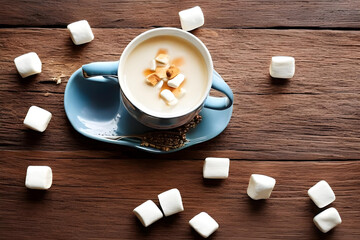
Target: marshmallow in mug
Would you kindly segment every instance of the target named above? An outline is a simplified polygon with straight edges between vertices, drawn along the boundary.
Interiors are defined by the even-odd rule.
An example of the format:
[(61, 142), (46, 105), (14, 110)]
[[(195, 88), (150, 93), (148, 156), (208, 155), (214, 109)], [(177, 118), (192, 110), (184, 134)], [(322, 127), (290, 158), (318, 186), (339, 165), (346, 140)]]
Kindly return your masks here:
[(166, 89), (164, 89), (160, 94), (162, 98), (166, 101), (168, 105), (175, 105), (178, 101), (175, 96), (170, 90)]
[(206, 212), (202, 212), (192, 218), (189, 222), (190, 226), (203, 237), (206, 238), (208, 237), (219, 228), (219, 224), (208, 214)]
[(271, 77), (275, 78), (288, 79), (292, 78), (294, 76), (295, 70), (295, 60), (293, 57), (287, 56), (274, 56), (273, 58), (272, 56), (271, 64), (269, 69)]
[(158, 200), (159, 198), (160, 205), (166, 217), (180, 212), (184, 211), (184, 209), (180, 192), (178, 189), (174, 188), (164, 192), (158, 195)]
[(342, 223), (342, 220), (340, 216), (338, 211), (334, 208), (333, 207), (325, 210), (320, 213), (313, 218), (314, 223), (318, 228), (318, 229), (324, 233), (326, 233), (338, 225)]
[(321, 180), (308, 190), (308, 194), (309, 196), (316, 205), (320, 208), (322, 208), (328, 205), (334, 201), (335, 201), (336, 198), (334, 193), (332, 189), (328, 183), (326, 181), (322, 180)]
[(230, 159), (228, 158), (215, 158), (209, 157), (205, 159), (205, 162), (203, 168), (203, 177), (209, 179), (224, 179), (228, 178), (229, 173)]
[(155, 59), (152, 59), (150, 63), (150, 68), (149, 69), (153, 71), (155, 71), (157, 66)]
[(192, 8), (180, 11), (179, 14), (181, 25), (182, 29), (186, 31), (190, 31), (200, 27), (203, 25), (204, 25), (204, 16), (202, 11), (200, 7), (198, 6)]
[(247, 192), (248, 196), (254, 200), (267, 199), (269, 198), (275, 185), (276, 181), (274, 178), (267, 176), (259, 174), (252, 174), (250, 178), (249, 183), (247, 190)]
[(45, 190), (49, 189), (51, 187), (52, 183), (52, 177), (53, 179), (51, 167), (46, 166), (28, 166), (26, 175), (25, 186), (30, 189)]
[(35, 106), (31, 106), (28, 111), (26, 116), (23, 122), (25, 126), (31, 129), (36, 131), (43, 132), (45, 131), (52, 117), (52, 114), (48, 111), (39, 107)]
[(178, 88), (181, 84), (184, 81), (185, 77), (183, 74), (179, 73), (177, 76), (167, 82), (167, 85), (170, 87), (174, 88)]
[(182, 88), (179, 90), (178, 98), (182, 98), (186, 93), (186, 89)]
[(34, 52), (31, 52), (24, 54), (15, 58), (14, 61), (16, 68), (18, 72), (21, 76), (23, 78), (39, 73), (41, 73), (42, 67), (42, 63), (38, 55)]
[(72, 41), (75, 45), (79, 45), (84, 44), (90, 42), (94, 39), (94, 37), (93, 33), (89, 24), (86, 20), (79, 20), (81, 21), (74, 22), (68, 25), (67, 27), (70, 32)]
[(164, 82), (163, 80), (160, 80), (155, 86), (156, 89), (161, 90), (162, 86), (163, 86)]

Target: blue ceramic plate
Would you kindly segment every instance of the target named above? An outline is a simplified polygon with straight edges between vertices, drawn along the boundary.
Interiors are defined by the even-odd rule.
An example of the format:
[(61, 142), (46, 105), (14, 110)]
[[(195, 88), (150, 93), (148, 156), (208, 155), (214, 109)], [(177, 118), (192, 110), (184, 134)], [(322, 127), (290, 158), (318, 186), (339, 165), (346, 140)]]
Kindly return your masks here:
[(65, 112), (70, 122), (76, 131), (87, 137), (100, 141), (133, 147), (149, 152), (156, 153), (167, 153), (174, 152), (211, 139), (215, 137), (223, 131), (229, 123), (232, 113), (233, 106), (225, 110), (214, 110), (205, 108), (201, 111), (202, 121), (193, 129), (188, 132), (186, 136), (189, 141), (183, 147), (165, 152), (157, 149), (140, 145), (141, 141), (136, 139), (126, 138), (118, 140), (113, 140), (105, 138), (104, 136), (125, 136), (142, 134), (154, 130), (141, 124), (129, 115), (120, 100), (120, 92), (119, 85), (114, 81), (108, 81), (114, 84), (106, 84), (96, 81), (90, 81), (83, 77), (81, 67), (70, 78), (65, 89), (64, 102)]

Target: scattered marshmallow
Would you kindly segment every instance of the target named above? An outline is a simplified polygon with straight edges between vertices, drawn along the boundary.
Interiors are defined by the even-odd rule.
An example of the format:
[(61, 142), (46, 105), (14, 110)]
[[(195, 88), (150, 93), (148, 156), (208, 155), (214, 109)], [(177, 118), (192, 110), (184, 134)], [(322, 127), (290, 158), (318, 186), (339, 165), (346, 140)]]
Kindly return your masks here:
[(254, 200), (264, 199), (268, 199), (270, 196), (273, 189), (275, 185), (276, 181), (274, 178), (268, 176), (257, 174), (252, 174), (250, 178), (249, 183), (247, 190), (247, 192), (248, 196)]
[(41, 73), (42, 67), (42, 63), (38, 55), (34, 52), (30, 52), (23, 55), (16, 57), (14, 60), (15, 65), (17, 70), (21, 76), (23, 78), (39, 73)]
[(322, 180), (320, 181), (308, 190), (308, 194), (309, 196), (316, 205), (320, 208), (322, 208), (328, 205), (334, 201), (335, 201), (336, 198), (334, 193), (332, 189), (328, 183), (326, 181)]
[(175, 105), (178, 101), (175, 96), (170, 90), (166, 89), (164, 89), (160, 94), (162, 98), (166, 101), (168, 105)]
[(51, 167), (46, 166), (28, 166), (26, 175), (25, 186), (30, 189), (46, 190), (50, 188), (52, 184), (52, 177), (53, 179)]
[(157, 66), (155, 59), (152, 59), (151, 63), (150, 61), (150, 70), (155, 71)]
[(202, 212), (192, 218), (189, 222), (190, 226), (202, 236), (202, 237), (206, 238), (208, 237), (219, 228), (219, 224), (209, 215), (206, 212)]
[(338, 225), (342, 223), (342, 220), (338, 212), (335, 208), (331, 207), (323, 211), (314, 217), (313, 220), (318, 229), (324, 233), (326, 233)]
[(89, 24), (86, 20), (82, 20), (80, 21), (74, 22), (68, 25), (67, 27), (70, 32), (72, 40), (75, 45), (79, 45), (84, 44), (90, 42), (94, 39), (94, 37), (93, 33)]
[(229, 168), (230, 162), (229, 158), (215, 158), (209, 157), (205, 159), (205, 162), (203, 168), (203, 176), (204, 178), (213, 179), (224, 179), (228, 178), (229, 172)]
[(181, 11), (179, 13), (180, 20), (182, 29), (186, 31), (190, 31), (202, 26), (203, 24), (204, 26), (204, 16), (202, 11), (200, 7), (198, 6), (192, 8)]
[(133, 210), (133, 212), (141, 222), (142, 223), (144, 227), (148, 227), (150, 225), (163, 217), (163, 215), (161, 211), (158, 207), (152, 200), (148, 200), (137, 207)]
[(270, 69), (269, 69), (271, 77), (276, 78), (289, 79), (293, 77), (295, 72), (295, 60), (293, 57), (285, 56), (273, 56), (271, 62)]
[(184, 75), (180, 73), (181, 74), (179, 74), (175, 77), (167, 82), (167, 85), (170, 87), (174, 88), (178, 88), (181, 84), (184, 81), (185, 77)]
[(48, 111), (43, 109), (36, 106), (31, 106), (28, 111), (26, 116), (23, 122), (25, 126), (29, 128), (40, 132), (44, 132), (46, 129), (52, 117), (52, 114)]
[(181, 195), (178, 189), (174, 188), (164, 192), (158, 195), (158, 197), (160, 204), (165, 216), (168, 216), (184, 211)]
[(160, 90), (162, 87), (164, 82), (165, 81), (161, 80), (155, 85), (155, 88)]

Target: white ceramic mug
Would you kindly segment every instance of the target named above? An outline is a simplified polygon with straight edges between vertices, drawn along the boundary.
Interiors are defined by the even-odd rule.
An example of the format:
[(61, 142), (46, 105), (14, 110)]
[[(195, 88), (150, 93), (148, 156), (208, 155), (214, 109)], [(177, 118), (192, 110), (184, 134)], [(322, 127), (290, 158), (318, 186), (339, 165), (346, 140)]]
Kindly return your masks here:
[[(213, 64), (211, 56), (207, 48), (197, 37), (192, 34), (177, 28), (158, 28), (149, 30), (139, 35), (130, 42), (124, 50), (120, 58), (120, 61), (112, 62), (96, 62), (81, 66), (84, 77), (89, 78), (96, 76), (116, 76), (115, 80), (120, 84), (121, 98), (125, 107), (131, 116), (143, 124), (152, 128), (159, 129), (171, 129), (182, 125), (188, 122), (205, 107), (217, 110), (223, 110), (229, 108), (233, 103), (233, 93), (229, 87), (220, 76), (213, 69)], [(157, 36), (173, 36), (181, 38), (185, 40), (197, 48), (205, 61), (207, 74), (208, 75), (206, 90), (200, 101), (196, 104), (188, 111), (175, 114), (166, 114), (166, 116), (146, 108), (139, 104), (137, 102), (129, 92), (129, 90), (123, 78), (123, 72), (126, 65), (126, 59), (136, 46), (148, 39)], [(226, 97), (211, 97), (209, 94), (211, 88), (215, 89), (225, 94)], [(93, 78), (98, 81), (100, 78)], [(105, 78), (105, 82), (110, 78)]]

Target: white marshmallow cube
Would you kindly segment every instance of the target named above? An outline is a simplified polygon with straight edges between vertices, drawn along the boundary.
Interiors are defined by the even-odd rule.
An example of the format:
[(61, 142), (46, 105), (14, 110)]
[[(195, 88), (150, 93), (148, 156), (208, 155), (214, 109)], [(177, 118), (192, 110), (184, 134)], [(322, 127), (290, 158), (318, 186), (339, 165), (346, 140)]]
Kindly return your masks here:
[(181, 84), (184, 81), (185, 77), (184, 75), (180, 73), (181, 74), (179, 74), (175, 77), (167, 82), (168, 86), (174, 88), (178, 88)]
[(178, 98), (180, 98), (184, 97), (186, 93), (186, 89), (182, 88), (181, 88), (178, 95)]
[(162, 87), (164, 82), (165, 81), (161, 80), (155, 85), (155, 88), (161, 90)]
[(206, 212), (202, 212), (192, 218), (189, 222), (190, 226), (204, 238), (206, 238), (208, 237), (219, 228), (219, 224), (208, 214)]
[(322, 180), (321, 180), (308, 190), (308, 194), (309, 196), (316, 205), (320, 208), (322, 208), (328, 205), (334, 201), (335, 201), (336, 198), (334, 193), (332, 189), (328, 183), (326, 181)]
[(252, 174), (250, 178), (249, 183), (247, 190), (247, 192), (248, 196), (254, 200), (267, 199), (269, 198), (273, 189), (275, 185), (276, 181), (274, 178), (267, 176), (259, 174)]
[(133, 210), (133, 212), (137, 217), (143, 225), (144, 227), (148, 227), (150, 225), (163, 217), (163, 215), (161, 211), (158, 207), (152, 200), (148, 200), (137, 207)]
[(51, 167), (46, 166), (28, 166), (26, 175), (25, 186), (30, 189), (46, 190), (50, 188), (52, 184), (52, 177), (53, 179)]
[(164, 89), (160, 94), (163, 99), (165, 100), (168, 105), (175, 105), (178, 101), (175, 96), (170, 90), (166, 89)]
[(17, 70), (21, 76), (23, 78), (39, 73), (41, 73), (42, 69), (42, 63), (38, 55), (34, 52), (30, 52), (23, 55), (16, 57), (14, 60), (15, 65)]
[(335, 208), (331, 207), (323, 211), (314, 217), (313, 220), (318, 229), (324, 233), (326, 233), (338, 225), (342, 223), (342, 220), (338, 212)]
[(184, 211), (181, 195), (178, 189), (174, 188), (164, 192), (158, 195), (158, 197), (160, 204), (165, 216), (168, 216)]
[(209, 157), (205, 159), (205, 162), (203, 168), (203, 177), (209, 179), (224, 179), (228, 178), (229, 172), (230, 161), (229, 158), (215, 158)]
[(94, 39), (94, 37), (93, 33), (89, 24), (86, 20), (82, 20), (80, 21), (74, 22), (68, 25), (67, 27), (70, 32), (72, 40), (75, 45), (79, 45), (84, 44), (90, 42)]
[(26, 116), (23, 122), (25, 126), (29, 128), (40, 132), (44, 132), (46, 129), (52, 117), (52, 114), (48, 111), (36, 106), (31, 106), (28, 111)]
[(192, 8), (180, 11), (179, 14), (181, 25), (182, 29), (186, 31), (190, 31), (197, 28), (202, 26), (203, 24), (204, 26), (204, 16), (202, 11), (200, 7), (198, 6)]
[(150, 70), (155, 71), (157, 66), (156, 61), (157, 60), (153, 59), (152, 60), (150, 63)]
[(269, 69), (271, 77), (275, 78), (288, 79), (292, 78), (294, 76), (295, 70), (295, 60), (293, 57), (285, 56), (274, 56), (273, 58), (272, 56), (271, 64)]

